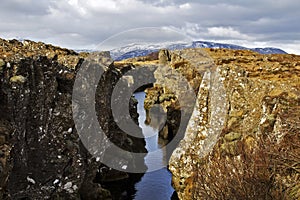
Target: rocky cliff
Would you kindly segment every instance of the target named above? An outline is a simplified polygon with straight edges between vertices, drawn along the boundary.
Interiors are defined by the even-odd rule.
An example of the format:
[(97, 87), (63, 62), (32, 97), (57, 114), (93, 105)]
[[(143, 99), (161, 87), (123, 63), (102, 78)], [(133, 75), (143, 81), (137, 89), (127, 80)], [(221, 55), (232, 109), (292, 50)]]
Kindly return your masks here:
[[(202, 49), (187, 49), (173, 51), (163, 50), (153, 55), (126, 60), (140, 66), (150, 62), (158, 66), (154, 74), (156, 80), (154, 87), (146, 89), (145, 109), (150, 110), (156, 104), (161, 104), (168, 116), (164, 127), (160, 133), (161, 137), (171, 140), (178, 131), (180, 125), (186, 126), (184, 137), (172, 154), (169, 163), (169, 168), (173, 175), (173, 185), (180, 199), (186, 200), (195, 199), (300, 199), (300, 193), (300, 117), (300, 56), (294, 55), (264, 55), (246, 50)], [(181, 82), (179, 74), (183, 76), (195, 93), (196, 97), (193, 101), (186, 101), (194, 104), (187, 104), (183, 101), (179, 102), (178, 95), (183, 94), (187, 89), (176, 87), (176, 83)], [(194, 107), (187, 111), (188, 121), (181, 120), (182, 111), (190, 106)], [(183, 95), (187, 100), (191, 97)], [(173, 77), (169, 75), (179, 73)]]
[(169, 168), (173, 175), (173, 183), (180, 199), (300, 199), (300, 178), (299, 174), (300, 164), (300, 85), (300, 56), (292, 55), (262, 55), (249, 51), (238, 51), (218, 49), (205, 49), (206, 53), (211, 57), (214, 63), (202, 76), (202, 80), (198, 90), (196, 103), (191, 118), (188, 123), (185, 136), (171, 156)]
[[(88, 54), (84, 53), (79, 54), (73, 51), (35, 42), (28, 41), (20, 42), (15, 40), (9, 41), (0, 39), (0, 147), (1, 151), (0, 174), (0, 199), (112, 199), (111, 193), (108, 189), (104, 189), (105, 182), (123, 179), (128, 180), (134, 175), (117, 171), (105, 166), (92, 157), (82, 144), (74, 124), (72, 112), (72, 93), (74, 81), (78, 71)], [(111, 105), (110, 99), (114, 86), (120, 78), (130, 67), (124, 68), (120, 65), (117, 69), (112, 63), (104, 67), (103, 77), (99, 83), (95, 97), (95, 104), (98, 121), (106, 134), (113, 142), (125, 150), (137, 152), (146, 152), (144, 140), (130, 136), (121, 131), (114, 122), (110, 107)], [(136, 102), (131, 98), (130, 103), (130, 113), (137, 123)], [(97, 55), (99, 59), (110, 60), (109, 56), (106, 52)], [(97, 74), (90, 74), (88, 78), (92, 78)], [(129, 182), (125, 184), (134, 184)]]

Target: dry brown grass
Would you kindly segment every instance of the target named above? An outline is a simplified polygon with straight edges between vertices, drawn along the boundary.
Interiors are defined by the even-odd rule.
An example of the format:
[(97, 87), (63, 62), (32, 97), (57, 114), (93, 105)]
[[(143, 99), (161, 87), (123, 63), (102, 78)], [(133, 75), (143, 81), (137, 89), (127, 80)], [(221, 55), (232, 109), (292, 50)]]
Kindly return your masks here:
[(284, 199), (300, 200), (300, 109), (298, 101), (298, 106), (285, 110), (280, 113), (280, 117), (283, 122), (281, 132), (283, 136), (280, 140), (269, 132), (262, 133), (256, 140), (254, 148), (250, 148), (245, 139), (241, 140), (238, 145), (239, 156), (235, 156), (225, 155), (221, 152), (212, 152), (209, 156), (205, 158), (203, 163), (198, 166), (198, 171), (193, 177), (193, 181), (196, 185), (193, 187), (191, 192), (194, 199), (256, 199), (271, 199), (275, 200)]

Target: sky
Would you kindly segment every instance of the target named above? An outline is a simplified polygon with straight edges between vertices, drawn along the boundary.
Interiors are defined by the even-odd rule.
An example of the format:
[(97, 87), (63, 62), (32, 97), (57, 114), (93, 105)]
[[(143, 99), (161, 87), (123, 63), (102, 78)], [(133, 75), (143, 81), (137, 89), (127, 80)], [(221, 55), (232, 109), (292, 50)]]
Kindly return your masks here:
[[(0, 37), (7, 39), (29, 39), (48, 43), (74, 49), (87, 49), (94, 48), (103, 41), (127, 30), (140, 30), (144, 27), (159, 27), (177, 32), (192, 40), (200, 40), (218, 42), (223, 42), (251, 47), (278, 47), (290, 53), (300, 54), (300, 0), (254, 0), (250, 1), (240, 0), (192, 0), (188, 1), (178, 0), (1, 0), (0, 11)], [(146, 28), (144, 32), (137, 31), (135, 36), (142, 40), (154, 35), (159, 43), (167, 38), (176, 40), (176, 34), (161, 34)]]

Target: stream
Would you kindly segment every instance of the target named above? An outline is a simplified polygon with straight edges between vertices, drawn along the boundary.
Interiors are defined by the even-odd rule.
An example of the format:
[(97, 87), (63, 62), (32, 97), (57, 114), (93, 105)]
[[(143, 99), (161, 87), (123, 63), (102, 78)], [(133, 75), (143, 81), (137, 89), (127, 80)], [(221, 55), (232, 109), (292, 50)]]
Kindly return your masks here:
[[(141, 179), (140, 182), (136, 183), (135, 186), (136, 192), (133, 197), (134, 200), (170, 200), (174, 192), (174, 190), (171, 185), (172, 175), (166, 167), (164, 167), (158, 170), (150, 172), (146, 172)], [(151, 157), (149, 154), (145, 157), (145, 163), (148, 168), (152, 165), (158, 165), (163, 166), (167, 161), (164, 153), (160, 149), (162, 142), (158, 136), (158, 130), (145, 124), (146, 114), (144, 108), (145, 92), (138, 92), (134, 94), (134, 95), (138, 102), (137, 109), (139, 116), (139, 125), (143, 131), (143, 135), (145, 136), (146, 146), (147, 151), (150, 152), (156, 150), (160, 152)]]

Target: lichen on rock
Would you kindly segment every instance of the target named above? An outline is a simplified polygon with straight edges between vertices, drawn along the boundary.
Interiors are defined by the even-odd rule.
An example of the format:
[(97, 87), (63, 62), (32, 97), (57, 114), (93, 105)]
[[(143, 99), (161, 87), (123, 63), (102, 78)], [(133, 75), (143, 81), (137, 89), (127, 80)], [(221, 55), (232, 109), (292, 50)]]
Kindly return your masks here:
[(10, 78), (10, 82), (15, 83), (23, 83), (27, 80), (26, 79), (24, 76), (20, 75), (15, 75), (17, 76), (14, 76)]

